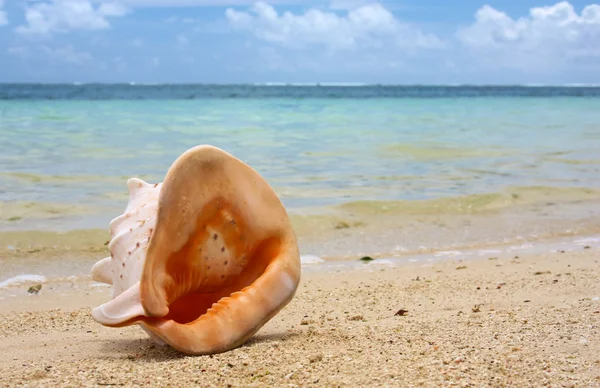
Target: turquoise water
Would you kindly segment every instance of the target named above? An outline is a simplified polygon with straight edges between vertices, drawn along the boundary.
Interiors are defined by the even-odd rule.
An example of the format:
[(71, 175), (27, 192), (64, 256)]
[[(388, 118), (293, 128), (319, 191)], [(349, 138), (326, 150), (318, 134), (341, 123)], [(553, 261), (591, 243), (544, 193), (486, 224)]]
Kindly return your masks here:
[[(600, 99), (563, 96), (529, 98), (498, 96), (459, 98), (450, 95), (437, 98), (322, 98), (291, 98), (279, 96), (267, 98), (223, 98), (134, 100), (130, 99), (33, 99), (0, 99), (0, 201), (8, 206), (16, 201), (78, 205), (103, 211), (124, 208), (127, 177), (138, 176), (152, 182), (161, 181), (170, 165), (182, 152), (198, 144), (211, 144), (224, 149), (257, 169), (275, 189), (289, 208), (303, 208), (359, 200), (425, 199), (500, 191), (510, 186), (545, 186), (596, 187), (600, 181)], [(103, 228), (105, 219), (101, 218), (96, 226)]]

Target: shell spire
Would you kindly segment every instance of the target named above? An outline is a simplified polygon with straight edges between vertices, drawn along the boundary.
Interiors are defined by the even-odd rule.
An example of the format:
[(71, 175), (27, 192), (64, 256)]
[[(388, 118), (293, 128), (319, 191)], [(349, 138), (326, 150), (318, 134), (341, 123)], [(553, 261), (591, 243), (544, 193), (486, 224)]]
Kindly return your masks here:
[(240, 346), (291, 301), (300, 281), (300, 261), (296, 237), (284, 207), (273, 190), (257, 172), (237, 158), (215, 147), (203, 145), (188, 150), (172, 164), (162, 184), (150, 184), (136, 178), (128, 179), (129, 201), (123, 214), (111, 221), (109, 250), (112, 255), (95, 264), (92, 269), (92, 279), (113, 285), (113, 299), (92, 310), (93, 319), (104, 325), (116, 327), (138, 324), (158, 343), (165, 343), (186, 354), (208, 354), (221, 352)]

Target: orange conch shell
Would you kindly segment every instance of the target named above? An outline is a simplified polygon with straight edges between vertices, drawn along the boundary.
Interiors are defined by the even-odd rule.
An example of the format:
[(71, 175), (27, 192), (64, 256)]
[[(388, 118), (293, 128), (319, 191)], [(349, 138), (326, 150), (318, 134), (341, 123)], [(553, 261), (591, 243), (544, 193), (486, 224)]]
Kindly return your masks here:
[(198, 146), (185, 152), (173, 163), (162, 184), (149, 184), (133, 177), (128, 182), (130, 198), (124, 214), (114, 219), (110, 225), (110, 256), (96, 263), (92, 269), (92, 279), (113, 285), (113, 299), (91, 311), (94, 319), (103, 325), (117, 327), (138, 324), (158, 343), (165, 343), (186, 354), (208, 354), (222, 352), (241, 345), (293, 299), (300, 280), (300, 258), (296, 238), (286, 211), (274, 191), (256, 171), (226, 152), (211, 146)]

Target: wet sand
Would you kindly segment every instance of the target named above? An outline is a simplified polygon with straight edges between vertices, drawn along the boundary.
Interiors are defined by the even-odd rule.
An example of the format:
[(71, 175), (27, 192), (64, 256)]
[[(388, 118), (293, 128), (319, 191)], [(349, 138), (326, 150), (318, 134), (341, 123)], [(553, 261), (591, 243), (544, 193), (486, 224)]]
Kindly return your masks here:
[[(600, 246), (596, 244), (570, 252), (557, 251), (517, 257), (463, 260), (459, 257), (434, 263), (415, 263), (392, 267), (371, 262), (359, 269), (324, 272), (305, 271), (297, 295), (290, 304), (243, 346), (226, 353), (210, 356), (187, 357), (169, 348), (154, 346), (141, 329), (134, 327), (118, 329), (103, 328), (89, 316), (92, 307), (109, 298), (109, 287), (89, 287), (90, 283), (73, 284), (61, 291), (43, 288), (38, 295), (26, 295), (27, 286), (13, 290), (16, 296), (1, 301), (0, 330), (0, 386), (229, 386), (236, 387), (269, 386), (523, 386), (600, 386)], [(395, 315), (400, 310), (408, 310), (404, 315)]]
[[(365, 201), (318, 209), (306, 209), (290, 212), (290, 217), (299, 241), (301, 255), (315, 255), (329, 261), (352, 260), (367, 255), (374, 257), (403, 257), (446, 250), (465, 249), (483, 249), (487, 247), (557, 239), (566, 236), (600, 235), (600, 191), (555, 189), (536, 190), (532, 198), (528, 198), (529, 191), (524, 189), (511, 193), (464, 197), (426, 201)], [(78, 229), (65, 231), (55, 228), (40, 230), (0, 230), (0, 281), (22, 274), (42, 274), (49, 278), (87, 275), (94, 262), (108, 255), (106, 244), (109, 238), (107, 221), (104, 229)], [(116, 211), (106, 217), (113, 218), (120, 213)], [(589, 198), (581, 197), (583, 191)]]

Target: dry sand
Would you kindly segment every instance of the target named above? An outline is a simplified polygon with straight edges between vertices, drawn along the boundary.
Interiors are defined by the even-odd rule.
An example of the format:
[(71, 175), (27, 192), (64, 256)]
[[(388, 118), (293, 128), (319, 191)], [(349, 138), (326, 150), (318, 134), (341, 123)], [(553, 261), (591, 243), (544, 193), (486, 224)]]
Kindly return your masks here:
[[(371, 262), (364, 269), (322, 273), (305, 273), (295, 299), (246, 344), (232, 351), (212, 356), (187, 357), (169, 348), (154, 346), (139, 327), (117, 329), (105, 328), (93, 321), (89, 314), (91, 307), (108, 299), (109, 289), (84, 287), (63, 295), (42, 292), (38, 295), (0, 301), (3, 310), (0, 316), (0, 386), (230, 386), (234, 387), (283, 386), (355, 387), (403, 386), (600, 386), (600, 249), (594, 246), (577, 252), (555, 252), (512, 259), (448, 260), (431, 264), (417, 263), (391, 268)], [(408, 311), (404, 316), (395, 315), (401, 308)]]

